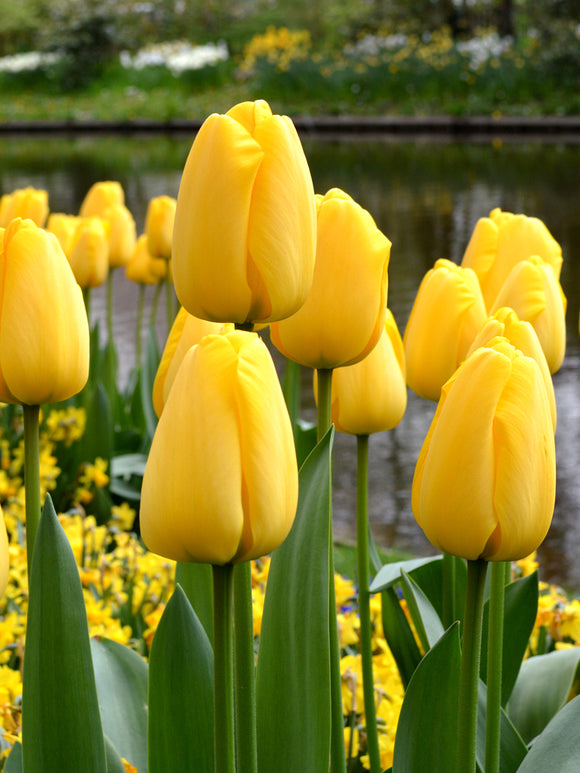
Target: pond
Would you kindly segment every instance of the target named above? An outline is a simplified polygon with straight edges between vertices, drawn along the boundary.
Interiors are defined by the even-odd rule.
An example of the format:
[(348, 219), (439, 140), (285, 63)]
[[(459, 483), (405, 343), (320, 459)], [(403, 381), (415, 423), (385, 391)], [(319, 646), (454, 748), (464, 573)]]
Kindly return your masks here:
[[(515, 137), (489, 142), (453, 142), (440, 139), (376, 138), (321, 139), (304, 136), (303, 141), (317, 193), (333, 187), (343, 188), (373, 215), (379, 227), (393, 243), (389, 275), (389, 305), (403, 333), (420, 279), (439, 257), (459, 262), (477, 219), (496, 207), (541, 218), (562, 246), (564, 258), (561, 281), (568, 299), (566, 359), (554, 379), (558, 407), (557, 448), (557, 501), (552, 527), (539, 553), (542, 578), (580, 590), (580, 341), (578, 331), (580, 272), (580, 144), (555, 141), (541, 143)], [(148, 199), (161, 194), (176, 196), (182, 170), (193, 136), (145, 136), (123, 137), (102, 136), (3, 138), (0, 143), (0, 193), (29, 185), (49, 190), (50, 210), (76, 213), (89, 186), (97, 180), (116, 179), (123, 184), (128, 205), (142, 231)], [(411, 484), (416, 460), (436, 406), (409, 393), (408, 410), (398, 428), (372, 437), (369, 502), (372, 530), (377, 543), (423, 554), (434, 552), (413, 518), (410, 505)], [(348, 541), (354, 537), (356, 440), (338, 434), (335, 449), (335, 534)], [(117, 271), (115, 282), (115, 309), (114, 330), (126, 376), (134, 360), (134, 334), (138, 290)], [(310, 373), (303, 373), (305, 418), (314, 418)], [(94, 319), (104, 318), (104, 292), (95, 291), (91, 306)], [(160, 324), (160, 344), (167, 330)]]

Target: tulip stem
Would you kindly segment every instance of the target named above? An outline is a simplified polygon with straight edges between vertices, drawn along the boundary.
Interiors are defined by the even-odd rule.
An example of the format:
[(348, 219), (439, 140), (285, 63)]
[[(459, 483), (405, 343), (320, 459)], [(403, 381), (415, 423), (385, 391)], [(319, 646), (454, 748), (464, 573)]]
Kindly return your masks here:
[(113, 341), (113, 280), (114, 270), (112, 269), (108, 272), (107, 281), (107, 326), (108, 340)]
[(144, 312), (145, 290), (145, 285), (140, 283), (139, 289), (136, 325), (135, 347), (136, 349), (136, 366), (138, 370), (141, 366), (142, 352), (142, 327)]
[(149, 322), (150, 327), (155, 328), (157, 320), (157, 316), (159, 301), (160, 296), (162, 291), (163, 283), (161, 280), (155, 287), (154, 296), (152, 300), (151, 309), (150, 321)]
[(237, 770), (249, 773), (257, 772), (256, 700), (255, 665), (252, 596), (251, 562), (245, 561), (235, 566), (234, 573), (234, 622), (235, 644), (235, 715)]
[(234, 710), (233, 651), (233, 565), (227, 564), (223, 566), (213, 565), (214, 591), (214, 710), (215, 714), (214, 729), (215, 763), (215, 773), (235, 773)]
[(332, 373), (332, 369), (317, 369), (318, 394), (317, 415), (317, 441), (319, 442), (326, 433), (331, 424), (331, 409)]
[(491, 562), (491, 574), (487, 663), (486, 749), (485, 764), (485, 773), (499, 773), (500, 751), (500, 732), (502, 688), (504, 605), (506, 574), (505, 562)]
[(443, 553), (443, 562), (442, 566), (443, 576), (443, 624), (445, 629), (449, 628), (456, 619), (456, 607), (455, 603), (456, 583), (456, 557), (449, 554)]
[(458, 754), (456, 770), (466, 773), (476, 773), (476, 746), (478, 691), (480, 667), (483, 602), (487, 564), (484, 560), (469, 560), (468, 565), (466, 599), (462, 648), (459, 702), (458, 731)]
[(24, 472), (27, 560), (29, 577), (32, 563), (32, 559), (35, 540), (40, 518), (41, 503), (40, 486), (39, 437), (39, 428), (40, 406), (36, 405), (23, 405), (24, 431)]
[(376, 720), (372, 650), (372, 640), (370, 606), (369, 535), (368, 502), (368, 465), (369, 435), (357, 435), (357, 562), (358, 584), (358, 603), (360, 623), (360, 639), (367, 746), (369, 756), (371, 773), (381, 773), (380, 751)]
[(170, 331), (172, 327), (174, 319), (175, 314), (174, 307), (173, 284), (171, 276), (171, 273), (168, 269), (166, 276), (166, 307), (168, 331)]

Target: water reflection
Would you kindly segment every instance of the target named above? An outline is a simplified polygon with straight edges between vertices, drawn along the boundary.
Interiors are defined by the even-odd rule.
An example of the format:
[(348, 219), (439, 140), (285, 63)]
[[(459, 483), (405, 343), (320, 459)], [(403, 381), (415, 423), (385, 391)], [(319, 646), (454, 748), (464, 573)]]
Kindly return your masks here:
[[(557, 434), (558, 477), (556, 510), (552, 527), (540, 554), (543, 577), (580, 589), (580, 563), (575, 560), (580, 551), (580, 483), (577, 469), (580, 462), (580, 394), (580, 344), (577, 325), (580, 260), (580, 145), (510, 142), (487, 144), (364, 140), (339, 142), (303, 138), (317, 192), (323, 193), (331, 187), (341, 187), (372, 213), (378, 225), (393, 242), (390, 271), (389, 304), (402, 332), (421, 278), (439, 257), (459, 261), (476, 220), (496, 206), (542, 218), (563, 248), (564, 260), (561, 281), (568, 300), (568, 347), (564, 366), (554, 378), (559, 415)], [(49, 190), (51, 211), (76, 212), (88, 187), (97, 180), (115, 179), (123, 183), (129, 208), (142, 229), (148, 200), (160, 194), (176, 195), (182, 169), (192, 137), (4, 139), (0, 148), (0, 193), (31, 184)], [(410, 506), (410, 489), (416, 459), (436, 406), (410, 394), (407, 413), (398, 428), (370, 439), (371, 460), (369, 506), (373, 533), (379, 542), (421, 553), (433, 552), (413, 518)], [(335, 514), (337, 535), (350, 539), (354, 534), (356, 444), (354, 438), (337, 435)], [(124, 379), (134, 361), (134, 335), (138, 290), (118, 272), (115, 282), (115, 335), (120, 346)], [(304, 373), (304, 416), (313, 418), (309, 374)], [(92, 298), (95, 318), (104, 318), (104, 293), (99, 291)], [(163, 308), (159, 312), (159, 340), (166, 334)]]

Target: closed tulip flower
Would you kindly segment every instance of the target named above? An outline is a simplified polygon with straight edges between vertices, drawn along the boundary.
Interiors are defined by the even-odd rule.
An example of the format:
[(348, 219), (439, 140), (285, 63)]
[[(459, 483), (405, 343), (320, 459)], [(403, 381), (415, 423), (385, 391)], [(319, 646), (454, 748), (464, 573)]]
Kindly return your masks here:
[(155, 411), (158, 417), (160, 417), (180, 365), (187, 351), (194, 345), (198, 343), (207, 335), (214, 334), (214, 335), (232, 331), (235, 327), (230, 323), (217, 323), (199, 319), (191, 315), (182, 307), (178, 312), (167, 339), (154, 381), (152, 397)]
[(499, 336), (505, 338), (525, 355), (536, 360), (543, 378), (549, 401), (554, 431), (556, 430), (557, 413), (553, 382), (541, 344), (533, 327), (528, 321), (520, 320), (513, 309), (506, 307), (501, 307), (486, 322), (475, 339), (469, 351), (468, 356), (481, 346), (488, 345), (491, 340)]
[(51, 213), (48, 218), (46, 230), (54, 234), (57, 238), (67, 258), (69, 258), (71, 253), (76, 231), (80, 218), (76, 216), (63, 213)]
[(494, 339), (490, 347), (481, 347), (469, 356), (443, 388), (436, 412), (419, 456), (412, 485), (412, 507), (416, 519), (430, 541), (440, 550), (470, 560), (511, 561), (526, 557), (541, 544), (550, 526), (555, 500), (555, 446), (551, 412), (543, 378), (535, 360), (524, 355), (504, 339)]
[(92, 288), (102, 285), (107, 278), (109, 269), (108, 229), (105, 222), (100, 217), (83, 217), (79, 220), (72, 243), (69, 261), (78, 284), (83, 288)]
[(462, 260), (462, 265), (473, 269), (478, 277), (487, 309), (495, 304), (496, 297), (509, 273), (517, 263), (533, 255), (538, 255), (551, 266), (558, 280), (560, 276), (562, 260), (561, 247), (541, 220), (521, 214), (514, 214), (494, 209), (488, 218), (481, 218), (477, 223)]
[(266, 101), (240, 103), (224, 115), (213, 114), (205, 121), (195, 139), (185, 166), (178, 195), (173, 242), (174, 283), (178, 299), (191, 314), (205, 319), (238, 323), (267, 322), (288, 317), (301, 307), (310, 291), (314, 266), (316, 231), (316, 219), (313, 184), (304, 153), (294, 125), (288, 117), (273, 115)]
[(470, 269), (463, 268), (448, 260), (440, 259), (425, 275), (418, 290), (405, 331), (404, 340), (408, 385), (417, 395), (437, 402), (441, 388), (465, 357), (475, 337), (488, 317), (475, 272)]
[(102, 218), (108, 225), (108, 251), (109, 267), (113, 269), (126, 266), (134, 252), (136, 244), (136, 225), (132, 214), (124, 204), (115, 204), (104, 211)]
[(127, 278), (132, 281), (141, 284), (154, 285), (159, 283), (166, 275), (168, 268), (168, 262), (162, 258), (154, 258), (148, 250), (146, 234), (142, 234), (137, 240), (132, 256), (125, 268), (125, 273)]
[[(387, 309), (384, 328), (377, 344), (363, 360), (351, 366), (336, 369), (332, 381), (331, 419), (338, 431), (354, 435), (367, 435), (392, 429), (400, 422), (406, 409), (407, 393), (403, 344), (393, 314)], [(314, 377), (315, 393), (317, 392), (317, 373)]]
[(155, 257), (169, 260), (172, 255), (172, 245), (176, 206), (176, 199), (168, 196), (159, 196), (150, 200), (147, 209), (145, 227), (149, 252)]
[(6, 230), (1, 247), (0, 288), (0, 402), (39, 405), (61, 401), (79, 392), (87, 382), (89, 363), (89, 328), (81, 290), (76, 282), (68, 262), (55, 236), (37, 227), (32, 221), (15, 219)]
[(143, 539), (150, 550), (172, 559), (224, 565), (253, 559), (272, 551), (287, 537), (295, 516), (298, 492), (298, 472), (291, 425), (275, 368), (266, 346), (254, 332), (233, 331), (224, 335), (209, 335), (187, 352), (180, 366), (155, 433), (143, 480), (140, 521)]
[(0, 226), (5, 227), (15, 218), (27, 219), (31, 220), (38, 226), (43, 227), (46, 221), (49, 209), (48, 202), (48, 192), (42, 189), (35, 189), (31, 187), (27, 187), (2, 196), (0, 200)]
[(550, 265), (536, 255), (515, 265), (501, 289), (491, 310), (492, 315), (501, 306), (512, 307), (520, 319), (530, 322), (535, 330), (545, 355), (550, 372), (555, 373), (560, 367), (565, 356), (566, 340), (566, 326), (565, 321), (566, 299)]
[(112, 206), (121, 205), (125, 204), (125, 198), (123, 189), (120, 183), (116, 181), (100, 181), (93, 184), (85, 196), (82, 203), (78, 214), (83, 217), (103, 217), (105, 211)]
[(316, 195), (317, 219), (317, 236), (316, 261), (312, 289), (304, 305), (291, 317), (271, 325), (271, 341), (285, 356), (305, 366), (320, 369), (331, 369), (353, 364), (363, 359), (376, 345), (384, 326), (388, 286), (388, 270), (391, 242), (377, 227), (371, 215), (347, 194), (339, 189), (332, 189), (324, 196)]

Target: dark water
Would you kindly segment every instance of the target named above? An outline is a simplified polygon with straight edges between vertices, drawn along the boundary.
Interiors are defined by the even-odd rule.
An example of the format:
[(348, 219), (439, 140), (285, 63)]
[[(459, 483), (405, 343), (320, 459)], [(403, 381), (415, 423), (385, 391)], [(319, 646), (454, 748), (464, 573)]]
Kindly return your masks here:
[[(496, 207), (541, 218), (562, 246), (564, 259), (561, 281), (568, 300), (568, 342), (566, 360), (554, 379), (558, 406), (557, 453), (558, 466), (557, 499), (553, 525), (540, 553), (542, 577), (580, 590), (580, 342), (578, 332), (580, 281), (580, 144), (512, 140), (492, 143), (454, 143), (437, 140), (396, 140), (358, 139), (338, 141), (303, 138), (317, 193), (340, 186), (368, 210), (393, 244), (389, 276), (389, 306), (403, 332), (420, 279), (439, 257), (460, 260), (476, 220)], [(141, 231), (149, 198), (163, 194), (176, 196), (182, 168), (193, 137), (124, 137), (0, 139), (0, 194), (27, 185), (48, 189), (51, 210), (76, 213), (87, 188), (96, 180), (117, 179), (124, 185), (127, 203)], [(421, 554), (434, 552), (413, 519), (410, 506), (410, 491), (415, 462), (436, 406), (409, 393), (408, 411), (399, 426), (390, 432), (372, 437), (369, 503), (374, 536), (382, 545), (392, 545)], [(338, 435), (336, 440), (335, 527), (337, 536), (347, 539), (354, 537), (356, 439)], [(117, 272), (115, 283), (115, 333), (125, 377), (133, 363), (137, 289)], [(104, 291), (93, 293), (92, 317), (104, 318)], [(313, 417), (309, 374), (305, 374), (304, 416)], [(160, 343), (166, 331), (163, 308), (159, 312)]]

